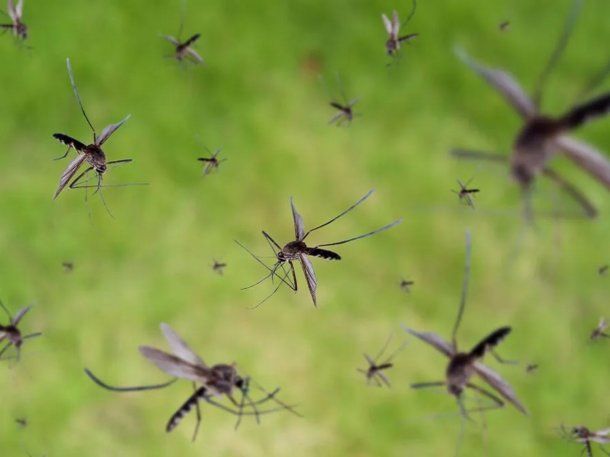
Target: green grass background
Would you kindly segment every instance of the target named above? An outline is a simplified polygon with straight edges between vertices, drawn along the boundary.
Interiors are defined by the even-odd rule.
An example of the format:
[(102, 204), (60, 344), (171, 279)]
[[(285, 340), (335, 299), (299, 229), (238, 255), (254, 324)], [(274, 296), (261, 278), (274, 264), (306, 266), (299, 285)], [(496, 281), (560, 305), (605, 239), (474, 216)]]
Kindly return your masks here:
[[(14, 310), (31, 302), (36, 306), (22, 323), (25, 331), (43, 330), (44, 337), (25, 345), (21, 363), (0, 366), (0, 455), (42, 456), (428, 456), (453, 455), (461, 424), (450, 396), (409, 389), (409, 382), (442, 379), (446, 359), (415, 339), (395, 360), (392, 389), (369, 388), (355, 368), (363, 365), (362, 352), (375, 353), (393, 331), (395, 346), (405, 337), (399, 323), (449, 336), (461, 289), (465, 229), (473, 234), (473, 268), (467, 309), (459, 337), (466, 348), (499, 325), (515, 328), (500, 350), (503, 356), (541, 365), (536, 375), (489, 360), (511, 383), (532, 414), (526, 418), (509, 406), (467, 426), (461, 455), (578, 456), (579, 447), (562, 439), (556, 429), (561, 423), (609, 426), (608, 342), (589, 344), (588, 334), (608, 309), (609, 278), (596, 275), (597, 266), (610, 261), (608, 250), (610, 206), (605, 189), (559, 158), (553, 164), (582, 187), (602, 211), (596, 222), (538, 219), (536, 230), (523, 226), (518, 190), (502, 168), (455, 162), (447, 153), (455, 145), (508, 153), (520, 121), (501, 99), (454, 57), (452, 47), (458, 43), (486, 63), (508, 68), (530, 89), (557, 37), (569, 6), (567, 1), (421, 1), (409, 29), (421, 35), (405, 49), (400, 64), (387, 69), (381, 13), (397, 8), (405, 16), (410, 2), (368, 1), (189, 1), (185, 33), (202, 32), (197, 48), (207, 61), (206, 67), (184, 68), (163, 57), (172, 50), (157, 34), (177, 32), (180, 13), (179, 1), (110, 0), (49, 2), (30, 0), (24, 6), (33, 50), (17, 46), (8, 34), (0, 39), (2, 101), (0, 105), (0, 296)], [(285, 402), (298, 403), (304, 419), (287, 414), (268, 415), (260, 426), (248, 420), (235, 432), (233, 418), (206, 406), (199, 441), (191, 444), (192, 416), (171, 434), (164, 433), (165, 422), (192, 389), (187, 381), (158, 392), (122, 395), (100, 390), (83, 375), (85, 365), (113, 384), (158, 382), (167, 378), (137, 353), (138, 344), (166, 347), (158, 323), (168, 322), (210, 363), (231, 362), (269, 388), (281, 385)], [(284, 289), (257, 310), (248, 310), (269, 291), (268, 286), (240, 291), (264, 272), (233, 241), (238, 238), (260, 254), (268, 250), (259, 230), (266, 229), (282, 243), (293, 236), (288, 197), (293, 195), (309, 227), (331, 216), (374, 187), (377, 193), (353, 214), (313, 237), (312, 242), (330, 241), (360, 233), (403, 215), (403, 225), (382, 235), (336, 249), (344, 256), (340, 264), (314, 260), (319, 282), (319, 309), (314, 309), (304, 289), (295, 295)], [(131, 120), (105, 145), (109, 159), (132, 157), (135, 163), (109, 172), (107, 182), (149, 181), (147, 188), (109, 189), (104, 193), (116, 219), (109, 218), (97, 197), (85, 204), (81, 192), (66, 190), (57, 201), (50, 200), (65, 163), (51, 160), (65, 151), (50, 135), (61, 131), (86, 141), (90, 135), (69, 88), (65, 57), (70, 56), (85, 106), (98, 129), (131, 113)], [(567, 52), (546, 87), (544, 110), (558, 114), (574, 101), (587, 81), (608, 59), (607, 0), (587, 1)], [(328, 126), (330, 97), (318, 74), (331, 84), (339, 71), (348, 96), (361, 98), (357, 110), (363, 114), (348, 129)], [(481, 191), (475, 211), (460, 206), (451, 192), (457, 178), (472, 178)], [(204, 145), (222, 148), (228, 160), (215, 175), (202, 177), (197, 159)], [(608, 119), (579, 130), (578, 136), (609, 151)], [(551, 201), (570, 207), (552, 189), (541, 186), (536, 205)], [(223, 278), (210, 271), (213, 257), (229, 263)], [(402, 276), (416, 281), (409, 296), (397, 287)], [(73, 260), (75, 271), (65, 274), (60, 263)], [(20, 429), (14, 419), (26, 417), (29, 425)], [(497, 28), (504, 19), (512, 23), (505, 33)]]

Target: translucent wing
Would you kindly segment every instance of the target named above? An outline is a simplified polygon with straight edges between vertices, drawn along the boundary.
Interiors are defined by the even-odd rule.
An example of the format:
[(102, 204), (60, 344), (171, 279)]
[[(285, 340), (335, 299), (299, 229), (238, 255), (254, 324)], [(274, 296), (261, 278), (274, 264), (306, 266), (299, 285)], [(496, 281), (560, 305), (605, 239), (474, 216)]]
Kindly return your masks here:
[(316, 292), (317, 288), (317, 282), (314, 269), (312, 264), (308, 257), (304, 254), (300, 254), (300, 259), (304, 274), (314, 305), (317, 306)]
[(102, 132), (96, 140), (96, 145), (100, 146), (117, 130), (129, 119), (131, 115), (129, 114), (123, 119), (119, 122), (115, 124), (111, 124), (104, 128)]
[(610, 189), (610, 163), (604, 155), (592, 146), (584, 142), (573, 139), (567, 136), (560, 136), (554, 141), (557, 148), (566, 154), (569, 159), (573, 161), (607, 188)]
[(386, 30), (389, 35), (393, 34), (392, 33), (392, 24), (388, 18), (385, 14), (382, 14), (382, 19)]
[(85, 154), (79, 154), (68, 166), (63, 172), (57, 189), (52, 199), (56, 199), (57, 197), (69, 182), (83, 163), (85, 159)]
[(293, 218), (295, 233), (296, 240), (301, 240), (305, 237), (304, 227), (304, 223), (302, 217), (298, 212), (294, 204), (293, 198), (291, 196), (290, 201)]
[(392, 34), (394, 37), (398, 37), (399, 32), (400, 28), (400, 24), (398, 14), (396, 10), (393, 11), (392, 20)]
[(12, 324), (16, 326), (18, 325), (20, 321), (30, 309), (31, 307), (28, 306), (18, 311), (14, 318), (12, 320)]
[(13, 0), (8, 0), (7, 5), (8, 13), (10, 17), (13, 21), (17, 21), (18, 17)]
[(178, 40), (172, 36), (166, 35), (162, 35), (163, 38), (173, 44), (177, 46), (180, 44)]
[(528, 412), (518, 399), (515, 393), (509, 384), (497, 373), (488, 367), (479, 362), (475, 362), (474, 367), (478, 375), (504, 398), (515, 406), (520, 411), (527, 416)]
[(23, 0), (19, 0), (15, 10), (19, 18), (21, 18), (23, 15)]
[(160, 327), (173, 353), (178, 357), (194, 365), (206, 366), (203, 361), (180, 337), (168, 324), (162, 323)]
[(456, 48), (455, 52), (458, 57), (504, 97), (520, 114), (523, 118), (529, 118), (535, 115), (537, 110), (534, 104), (515, 79), (509, 74), (501, 70), (487, 68), (479, 64), (460, 48)]
[(180, 378), (188, 379), (200, 383), (205, 382), (205, 373), (202, 369), (187, 362), (182, 359), (151, 347), (145, 346), (140, 346), (139, 349), (141, 354), (154, 364), (161, 370), (170, 375)]
[(197, 51), (196, 51), (192, 48), (189, 47), (187, 50), (188, 55), (195, 61), (198, 63), (204, 63), (204, 59), (199, 55)]
[(408, 333), (418, 338), (434, 347), (439, 351), (448, 357), (453, 356), (455, 352), (451, 344), (446, 341), (441, 337), (434, 333), (430, 332), (418, 332), (414, 330), (404, 326), (403, 325), (403, 329)]

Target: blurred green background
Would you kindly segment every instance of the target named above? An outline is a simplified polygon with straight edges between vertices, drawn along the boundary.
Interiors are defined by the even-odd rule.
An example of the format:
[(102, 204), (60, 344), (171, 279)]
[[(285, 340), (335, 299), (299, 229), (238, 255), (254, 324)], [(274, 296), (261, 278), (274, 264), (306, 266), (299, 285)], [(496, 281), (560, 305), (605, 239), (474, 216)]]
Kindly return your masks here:
[[(180, 1), (115, 0), (46, 2), (31, 0), (24, 6), (32, 50), (16, 44), (8, 33), (1, 37), (0, 104), (0, 295), (13, 311), (27, 304), (36, 305), (23, 322), (23, 331), (43, 331), (45, 336), (25, 344), (21, 363), (0, 366), (0, 453), (4, 456), (243, 456), (452, 456), (460, 429), (455, 402), (447, 395), (411, 390), (408, 383), (442, 379), (446, 360), (432, 348), (412, 339), (389, 373), (392, 389), (369, 387), (355, 368), (364, 366), (362, 352), (375, 353), (393, 331), (395, 346), (405, 338), (400, 323), (450, 336), (461, 287), (466, 227), (473, 231), (473, 267), (468, 305), (459, 338), (468, 348), (493, 329), (507, 323), (515, 330), (500, 348), (501, 355), (522, 361), (520, 366), (500, 366), (488, 359), (511, 383), (532, 414), (525, 418), (510, 406), (467, 425), (461, 455), (578, 456), (580, 447), (561, 438), (557, 426), (581, 424), (599, 429), (610, 424), (607, 341), (591, 344), (587, 335), (608, 311), (609, 277), (598, 276), (597, 268), (610, 260), (608, 249), (610, 204), (604, 188), (560, 158), (552, 164), (580, 186), (601, 210), (596, 221), (539, 218), (534, 229), (521, 219), (519, 192), (502, 167), (457, 162), (447, 154), (454, 145), (507, 153), (521, 122), (502, 100), (452, 54), (456, 43), (484, 62), (508, 69), (531, 89), (560, 32), (569, 5), (568, 1), (422, 1), (406, 31), (421, 35), (403, 50), (401, 62), (388, 68), (380, 13), (397, 8), (404, 18), (410, 7), (409, 1), (189, 1), (184, 34), (202, 33), (197, 48), (207, 62), (206, 67), (184, 67), (165, 57), (172, 48), (157, 35), (178, 33)], [(160, 382), (167, 377), (139, 355), (137, 346), (144, 343), (166, 349), (158, 323), (169, 322), (210, 363), (233, 362), (267, 388), (281, 386), (285, 402), (298, 403), (303, 419), (285, 413), (266, 416), (260, 426), (249, 420), (236, 432), (233, 418), (207, 406), (198, 442), (190, 443), (194, 417), (189, 417), (171, 434), (164, 433), (165, 422), (192, 390), (188, 381), (157, 392), (121, 395), (101, 390), (83, 375), (85, 365), (109, 382), (123, 385)], [(237, 238), (259, 254), (268, 252), (259, 230), (266, 229), (281, 243), (293, 236), (288, 197), (292, 195), (309, 227), (337, 213), (374, 186), (376, 194), (356, 211), (314, 237), (311, 242), (326, 242), (361, 233), (403, 216), (402, 225), (381, 235), (336, 249), (344, 258), (339, 264), (315, 259), (320, 307), (315, 310), (305, 289), (296, 294), (283, 290), (256, 310), (248, 310), (270, 291), (270, 284), (242, 292), (240, 288), (258, 279), (264, 271), (233, 242)], [(134, 163), (108, 172), (107, 183), (146, 181), (151, 186), (105, 190), (114, 219), (107, 215), (98, 197), (84, 203), (84, 193), (68, 189), (54, 202), (51, 198), (66, 162), (52, 161), (65, 150), (51, 135), (60, 131), (87, 141), (91, 136), (74, 100), (64, 65), (70, 56), (81, 95), (97, 130), (131, 112), (132, 118), (104, 146), (109, 159), (133, 157)], [(587, 1), (569, 47), (545, 89), (545, 112), (560, 113), (575, 101), (590, 77), (608, 61), (608, 0)], [(338, 71), (348, 97), (359, 97), (358, 116), (348, 129), (328, 126)], [(222, 147), (227, 160), (217, 173), (203, 178), (197, 159), (204, 147)], [(610, 150), (609, 120), (600, 120), (576, 134), (606, 151)], [(459, 204), (450, 190), (471, 177), (480, 190), (474, 211)], [(535, 205), (574, 208), (552, 188), (540, 184)], [(224, 277), (210, 270), (214, 258), (228, 262)], [(416, 281), (409, 295), (398, 288), (402, 277)], [(536, 374), (525, 374), (525, 363), (539, 363)], [(74, 271), (66, 274), (61, 262), (74, 261)], [(504, 32), (497, 26), (507, 19), (511, 26)], [(19, 427), (16, 418), (27, 418), (27, 428)]]

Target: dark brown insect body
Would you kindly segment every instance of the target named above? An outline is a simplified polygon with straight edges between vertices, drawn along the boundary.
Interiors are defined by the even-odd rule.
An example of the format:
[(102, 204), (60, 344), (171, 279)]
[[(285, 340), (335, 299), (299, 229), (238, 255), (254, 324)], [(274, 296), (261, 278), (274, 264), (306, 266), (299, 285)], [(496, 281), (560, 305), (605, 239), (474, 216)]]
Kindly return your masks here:
[[(604, 453), (606, 455), (610, 455), (610, 453), (601, 445), (610, 443), (610, 428), (605, 429), (595, 432), (584, 426), (575, 426), (570, 430), (569, 437), (575, 441), (584, 445), (583, 454), (585, 451), (588, 457), (593, 457), (592, 443), (598, 443), (600, 448)], [(562, 430), (565, 430), (562, 425)]]
[(386, 387), (390, 387), (390, 381), (384, 373), (384, 371), (393, 367), (394, 365), (392, 361), (395, 355), (399, 352), (403, 350), (407, 343), (404, 343), (397, 349), (386, 359), (380, 363), (379, 361), (391, 341), (392, 335), (390, 336), (380, 351), (374, 359), (365, 353), (364, 357), (369, 366), (365, 369), (358, 369), (358, 371), (366, 376), (367, 384), (370, 384), (373, 380), (377, 386), (382, 387), (385, 383)]
[(341, 103), (333, 101), (329, 105), (334, 108), (338, 111), (331, 119), (328, 123), (332, 124), (336, 123), (337, 126), (340, 126), (344, 123), (351, 124), (355, 114), (353, 108), (358, 101), (358, 99), (350, 100), (352, 101)]
[(456, 191), (457, 190), (452, 190), (453, 194), (454, 192), (462, 202), (474, 209), (474, 204), (473, 199), (473, 195), (481, 191), (475, 188), (468, 188), (468, 186), (472, 180), (471, 178), (465, 185), (459, 180), (457, 180), (460, 189)]
[(186, 59), (196, 64), (203, 63), (204, 59), (193, 49), (192, 45), (202, 36), (198, 33), (192, 36), (183, 42), (181, 42), (179, 38), (167, 35), (163, 35), (164, 38), (175, 46), (174, 58), (180, 62)]
[(206, 175), (210, 174), (213, 171), (218, 169), (221, 163), (228, 159), (224, 158), (219, 161), (218, 156), (222, 150), (218, 149), (208, 157), (201, 157), (197, 159), (197, 160), (206, 164), (203, 170), (203, 174)]
[(414, 286), (414, 281), (410, 280), (408, 280), (402, 279), (400, 283), (400, 287), (404, 292), (408, 293), (410, 292), (410, 288), (413, 284)]
[(214, 260), (214, 262), (212, 265), (212, 269), (220, 275), (223, 275), (224, 269), (227, 265), (226, 263), (221, 262)]
[(24, 340), (35, 337), (40, 336), (42, 333), (34, 333), (26, 335), (23, 335), (18, 326), (21, 320), (30, 309), (29, 306), (18, 311), (14, 318), (13, 318), (2, 302), (0, 300), (0, 304), (9, 319), (8, 325), (0, 325), (0, 343), (4, 341), (7, 342), (1, 350), (0, 348), (0, 359), (9, 347), (14, 346), (17, 351), (17, 359), (19, 359), (20, 351), (23, 344)]
[(8, 0), (7, 5), (8, 14), (12, 22), (13, 23), (7, 24), (0, 24), (0, 28), (7, 30), (11, 30), (16, 38), (24, 40), (27, 39), (27, 32), (28, 30), (26, 24), (22, 22), (23, 10), (23, 0), (19, 0), (16, 7), (13, 0)]

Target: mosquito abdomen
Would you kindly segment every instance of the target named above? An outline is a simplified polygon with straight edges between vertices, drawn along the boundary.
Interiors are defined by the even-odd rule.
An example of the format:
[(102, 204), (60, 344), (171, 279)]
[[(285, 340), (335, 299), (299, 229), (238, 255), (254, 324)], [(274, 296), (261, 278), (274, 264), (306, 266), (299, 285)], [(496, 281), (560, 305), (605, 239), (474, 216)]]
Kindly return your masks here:
[(304, 249), (307, 255), (318, 257), (328, 260), (339, 260), (341, 259), (340, 255), (332, 251), (319, 248), (309, 248)]
[(171, 432), (181, 421), (188, 412), (198, 403), (199, 399), (205, 397), (206, 390), (203, 386), (195, 391), (191, 396), (174, 414), (170, 419), (166, 427), (166, 432)]

